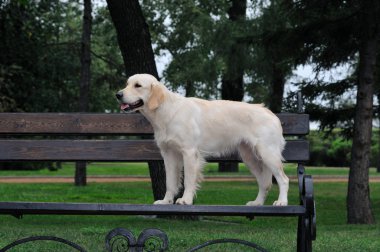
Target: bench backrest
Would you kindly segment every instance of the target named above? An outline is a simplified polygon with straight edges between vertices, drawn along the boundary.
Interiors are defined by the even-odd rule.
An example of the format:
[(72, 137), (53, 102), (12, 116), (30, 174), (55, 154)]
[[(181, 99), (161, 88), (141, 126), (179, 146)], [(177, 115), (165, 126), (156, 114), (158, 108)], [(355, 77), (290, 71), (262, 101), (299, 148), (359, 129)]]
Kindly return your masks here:
[[(140, 140), (122, 139), (108, 139), (84, 139), (77, 136), (132, 136), (153, 135), (153, 129), (147, 120), (140, 114), (102, 114), (80, 113), (0, 113), (0, 161), (135, 161), (146, 161), (163, 160), (153, 139)], [(309, 143), (301, 137), (309, 133), (309, 116), (305, 114), (282, 113), (277, 115), (281, 120), (284, 134), (287, 138), (287, 143), (283, 155), (288, 162), (301, 162), (309, 160)], [(237, 155), (232, 155), (227, 157), (211, 158), (207, 161), (218, 161), (222, 160), (241, 161)], [(41, 136), (37, 138), (33, 136)]]

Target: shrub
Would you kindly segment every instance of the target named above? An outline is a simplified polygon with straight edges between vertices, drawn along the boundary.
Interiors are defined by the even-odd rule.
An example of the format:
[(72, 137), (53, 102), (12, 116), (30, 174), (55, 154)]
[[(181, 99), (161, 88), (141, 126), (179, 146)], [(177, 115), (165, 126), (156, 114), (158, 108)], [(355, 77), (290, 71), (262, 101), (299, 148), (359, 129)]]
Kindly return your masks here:
[[(316, 131), (311, 131), (307, 138), (310, 142), (310, 159), (307, 165), (316, 166), (327, 166), (342, 167), (346, 167), (350, 165), (351, 157), (352, 140), (342, 137), (341, 132), (338, 128), (327, 135), (326, 132)], [(373, 131), (372, 141), (370, 163), (371, 166), (377, 166), (379, 159), (379, 133), (378, 129)]]

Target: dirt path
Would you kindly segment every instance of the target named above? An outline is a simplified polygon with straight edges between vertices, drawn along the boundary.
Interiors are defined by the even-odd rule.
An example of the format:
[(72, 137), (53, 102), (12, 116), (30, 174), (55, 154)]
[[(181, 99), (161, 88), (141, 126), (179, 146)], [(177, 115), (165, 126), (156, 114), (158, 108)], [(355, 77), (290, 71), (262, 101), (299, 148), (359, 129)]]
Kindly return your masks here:
[[(0, 183), (74, 183), (74, 177), (14, 177), (8, 176), (6, 177), (0, 177)], [(88, 183), (102, 183), (125, 182), (150, 182), (150, 177), (118, 177), (106, 176), (102, 177), (98, 176), (88, 176), (87, 179)], [(313, 180), (315, 183), (322, 182), (348, 182), (348, 176), (313, 176)], [(205, 177), (205, 181), (223, 182), (228, 181), (254, 181), (253, 177), (224, 177), (220, 176), (216, 177), (217, 176), (213, 177)], [(370, 177), (370, 183), (380, 183), (380, 176), (376, 176), (374, 177)], [(294, 176), (290, 176), (290, 181), (297, 181), (297, 178)]]

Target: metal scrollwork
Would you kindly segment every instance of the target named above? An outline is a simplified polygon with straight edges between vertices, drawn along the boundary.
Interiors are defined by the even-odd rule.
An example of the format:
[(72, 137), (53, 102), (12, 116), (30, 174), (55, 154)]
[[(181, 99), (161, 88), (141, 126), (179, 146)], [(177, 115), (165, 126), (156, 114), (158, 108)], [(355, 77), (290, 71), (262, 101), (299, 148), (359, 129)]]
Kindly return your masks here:
[(165, 251), (168, 247), (168, 238), (166, 234), (162, 231), (158, 229), (146, 229), (139, 235), (137, 243), (141, 245), (143, 245), (143, 251), (152, 252), (161, 251)]
[(134, 236), (130, 231), (123, 228), (117, 228), (112, 230), (107, 234), (106, 239), (106, 250), (110, 252), (119, 252), (134, 251), (129, 249), (134, 246), (135, 246), (136, 242), (136, 240)]
[[(111, 252), (128, 252), (126, 251), (135, 252), (159, 252), (166, 251), (169, 245), (168, 240), (168, 236), (162, 231), (158, 229), (146, 229), (141, 232), (137, 239), (135, 237), (131, 231), (123, 228), (117, 228), (110, 231), (107, 235), (105, 241), (106, 251)], [(25, 243), (37, 241), (52, 241), (65, 244), (75, 249), (80, 252), (87, 252), (82, 247), (70, 241), (58, 237), (48, 236), (37, 236), (20, 239), (0, 249), (0, 252), (5, 252), (12, 248)], [(205, 247), (216, 244), (227, 243), (232, 243), (244, 245), (252, 248), (258, 251), (267, 251), (263, 248), (255, 243), (237, 239), (219, 239), (215, 240), (212, 240), (188, 250), (188, 252), (197, 251)]]
[(264, 252), (268, 251), (267, 250), (258, 245), (254, 243), (243, 240), (237, 239), (216, 239), (218, 240), (214, 240), (208, 241), (202, 244), (192, 248), (186, 252), (192, 252), (197, 251), (205, 247), (210, 246), (215, 244), (228, 243), (240, 244), (254, 249), (258, 251)]
[(141, 251), (154, 252), (165, 251), (168, 247), (168, 238), (166, 234), (162, 231), (158, 229), (145, 229), (139, 236), (137, 240), (132, 233), (128, 230), (121, 228), (117, 228), (109, 232), (109, 233), (106, 237), (106, 250), (109, 252), (124, 252), (128, 251), (135, 252), (143, 252)]
[(19, 245), (24, 244), (29, 242), (42, 241), (52, 241), (64, 244), (69, 246), (81, 252), (85, 252), (87, 251), (80, 246), (70, 241), (66, 240), (62, 238), (51, 236), (34, 236), (32, 237), (24, 238), (16, 241), (0, 249), (0, 252), (4, 252)]

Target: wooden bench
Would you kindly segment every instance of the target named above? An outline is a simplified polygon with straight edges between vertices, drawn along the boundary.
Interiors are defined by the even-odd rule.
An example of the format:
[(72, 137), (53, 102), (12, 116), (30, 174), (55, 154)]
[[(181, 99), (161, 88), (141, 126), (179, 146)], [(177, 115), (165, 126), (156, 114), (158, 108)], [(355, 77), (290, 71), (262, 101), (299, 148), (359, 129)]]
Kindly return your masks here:
[[(131, 136), (152, 135), (153, 131), (151, 126), (141, 114), (97, 114), (75, 113), (0, 113), (0, 161), (102, 161), (135, 162), (161, 161), (162, 159), (154, 140), (133, 140), (107, 139), (83, 139), (83, 136), (89, 137), (96, 136)], [(28, 214), (58, 214), (81, 215), (172, 215), (227, 216), (245, 216), (251, 218), (255, 216), (291, 216), (298, 217), (297, 240), (297, 251), (312, 251), (312, 242), (316, 236), (315, 208), (312, 178), (305, 174), (303, 163), (309, 159), (309, 143), (303, 137), (309, 133), (309, 118), (307, 114), (287, 113), (282, 113), (278, 115), (282, 123), (284, 134), (288, 140), (283, 154), (287, 162), (297, 163), (300, 204), (280, 207), (276, 206), (235, 206), (195, 205), (191, 206), (175, 205), (154, 205), (112, 204), (21, 202), (0, 202), (0, 214), (8, 214), (18, 217)], [(209, 162), (228, 161), (241, 161), (236, 154), (228, 157), (208, 159)], [(127, 231), (118, 229), (110, 232), (109, 237), (122, 233)], [(243, 241), (239, 241), (260, 250), (265, 251), (257, 245)], [(135, 249), (140, 246), (133, 245)], [(224, 242), (235, 242), (227, 240)], [(131, 245), (134, 241), (129, 241)]]

